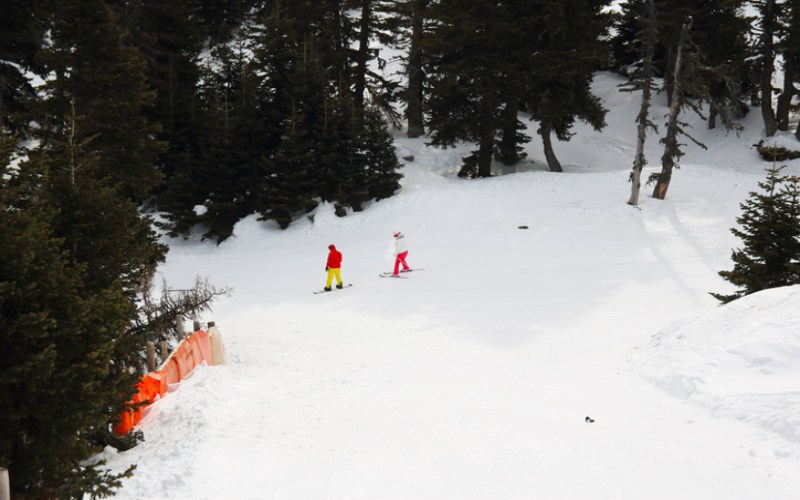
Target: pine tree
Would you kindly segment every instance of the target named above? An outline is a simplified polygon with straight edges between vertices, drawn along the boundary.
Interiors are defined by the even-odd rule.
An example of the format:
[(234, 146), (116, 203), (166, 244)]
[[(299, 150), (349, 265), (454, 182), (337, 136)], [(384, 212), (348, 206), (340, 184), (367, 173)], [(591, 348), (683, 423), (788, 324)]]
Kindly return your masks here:
[(604, 7), (609, 3), (605, 0), (592, 0), (546, 1), (526, 2), (516, 6), (523, 11), (512, 16), (516, 20), (530, 19), (536, 24), (527, 27), (527, 33), (529, 51), (520, 67), (525, 83), (523, 100), (531, 114), (531, 118), (540, 124), (538, 131), (542, 138), (546, 160), (551, 171), (561, 171), (562, 167), (555, 154), (551, 138), (552, 133), (561, 141), (568, 141), (573, 134), (571, 130), (577, 118), (599, 130), (604, 127), (606, 112), (599, 99), (591, 93), (591, 84), (595, 70), (607, 65), (609, 56), (607, 45), (603, 40), (610, 26), (610, 18), (602, 13)]
[(268, 208), (262, 212), (261, 220), (273, 220), (283, 229), (287, 228), (296, 216), (309, 212), (318, 205), (314, 199), (317, 192), (313, 174), (316, 167), (318, 150), (310, 138), (306, 120), (300, 113), (295, 112), (286, 121), (286, 133), (268, 168), (270, 173), (262, 195)]
[(84, 286), (81, 279), (85, 264), (75, 265), (52, 230), (52, 219), (55, 213), (46, 201), (41, 182), (48, 177), (48, 169), (39, 161), (24, 162), (12, 171), (8, 167), (9, 140), (2, 138), (0, 149), (0, 273), (0, 342), (4, 347), (0, 352), (0, 461), (10, 469), (14, 498), (80, 498), (86, 492), (102, 495), (119, 485), (120, 477), (130, 475), (131, 469), (120, 476), (109, 475), (85, 460), (98, 450), (96, 436), (107, 431), (114, 400), (121, 397), (119, 388), (129, 397), (133, 381), (131, 375), (113, 371), (114, 337), (127, 326), (117, 313), (108, 314), (127, 301), (120, 293), (109, 291), (98, 293)]
[(194, 11), (193, 16), (198, 19), (199, 28), (202, 30), (200, 34), (203, 39), (208, 41), (210, 47), (215, 47), (229, 41), (248, 13), (260, 4), (261, 0), (216, 0), (212, 2), (206, 1), (193, 1), (192, 6)]
[(215, 60), (209, 63), (204, 74), (204, 82), (201, 94), (204, 112), (207, 116), (199, 142), (200, 150), (197, 164), (192, 166), (190, 174), (193, 184), (190, 188), (196, 192), (192, 204), (205, 205), (205, 211), (195, 219), (205, 228), (204, 238), (210, 238), (220, 242), (231, 236), (236, 222), (257, 210), (261, 203), (257, 200), (264, 174), (260, 158), (266, 154), (271, 143), (262, 132), (263, 128), (258, 113), (260, 106), (257, 92), (258, 82), (250, 65), (249, 50), (243, 42), (235, 45), (222, 45), (211, 52)]
[(398, 93), (399, 82), (393, 80), (384, 76), (370, 67), (370, 62), (374, 61), (379, 68), (385, 68), (386, 61), (378, 57), (379, 52), (374, 44), (376, 40), (383, 46), (390, 46), (397, 43), (399, 38), (398, 33), (401, 22), (397, 14), (397, 8), (392, 0), (349, 0), (351, 9), (359, 11), (355, 24), (355, 37), (357, 41), (357, 50), (351, 52), (351, 68), (353, 83), (352, 91), (354, 111), (357, 125), (362, 125), (366, 108), (370, 106), (378, 107), (392, 123), (399, 126), (400, 116), (392, 105)]
[(357, 124), (352, 101), (348, 99), (331, 101), (321, 141), (319, 179), (322, 200), (335, 202), (335, 213), (339, 216), (346, 216), (348, 206), (356, 211), (360, 211), (364, 202), (368, 199), (368, 176), (365, 154), (360, 138), (361, 130)]
[(408, 137), (413, 138), (425, 135), (425, 125), (423, 107), (424, 86), (423, 53), (422, 48), (426, 15), (429, 0), (409, 0), (411, 13), (409, 13), (411, 28), (411, 33), (409, 39), (409, 50), (407, 66), (408, 84), (406, 91), (406, 113), (408, 121)]
[(365, 161), (368, 179), (368, 199), (379, 200), (390, 197), (400, 188), (399, 180), (404, 176), (399, 172), (401, 166), (398, 160), (393, 138), (389, 132), (379, 109), (368, 107), (365, 113), (364, 126), (362, 134), (363, 149), (365, 153)]
[[(171, 168), (168, 186), (158, 196), (158, 207), (165, 212), (165, 227), (171, 235), (188, 234), (195, 226), (202, 229), (204, 237), (221, 241), (230, 236), (237, 221), (255, 212), (265, 219), (275, 219), (285, 228), (295, 217), (313, 208), (319, 200), (335, 202), (338, 215), (345, 215), (348, 207), (359, 211), (366, 201), (396, 190), (396, 172), (384, 173), (385, 164), (372, 169), (370, 162), (385, 155), (381, 140), (364, 138), (380, 133), (367, 108), (388, 105), (391, 83), (382, 79), (365, 64), (375, 57), (369, 41), (373, 35), (384, 39), (389, 25), (383, 14), (389, 2), (371, 2), (330, 0), (325, 2), (276, 0), (259, 4), (237, 35), (236, 41), (214, 47), (199, 78), (196, 113), (198, 126), (196, 152), (181, 154)], [(349, 49), (358, 40), (358, 50)], [(361, 20), (357, 30), (354, 20)]]
[(365, 202), (391, 197), (400, 186), (398, 181), (403, 177), (399, 172), (400, 166), (394, 146), (392, 137), (389, 133), (381, 112), (376, 106), (366, 108), (359, 128), (353, 125), (351, 133), (340, 134), (340, 140), (344, 139), (348, 153), (345, 168), (339, 168), (337, 173), (340, 183), (336, 198), (338, 213), (343, 214), (344, 208), (348, 207), (357, 212), (363, 210)]
[(166, 248), (157, 242), (157, 237), (152, 229), (152, 219), (140, 214), (136, 204), (122, 195), (117, 185), (104, 173), (111, 169), (103, 154), (94, 149), (96, 135), (80, 139), (81, 121), (88, 118), (80, 117), (73, 98), (69, 115), (63, 120), (66, 125), (64, 136), (50, 136), (49, 146), (43, 146), (32, 151), (30, 156), (48, 168), (49, 175), (45, 184), (47, 201), (58, 210), (52, 221), (55, 234), (61, 236), (73, 262), (87, 264), (82, 273), (82, 282), (95, 291), (121, 288), (124, 294), (133, 299), (143, 281), (154, 272), (156, 265), (164, 259)]
[[(668, 101), (674, 93), (675, 58), (678, 51), (682, 26), (687, 20), (691, 20), (692, 30), (691, 36), (698, 53), (702, 55), (702, 70), (695, 73), (696, 86), (703, 91), (696, 95), (684, 84), (684, 90), (690, 97), (703, 100), (709, 105), (707, 120), (709, 128), (716, 128), (716, 117), (721, 117), (727, 127), (748, 111), (744, 99), (754, 86), (754, 75), (750, 62), (759, 58), (749, 56), (747, 42), (747, 34), (750, 30), (749, 19), (742, 14), (745, 2), (741, 0), (727, 0), (723, 2), (715, 0), (659, 0), (656, 5), (657, 13), (654, 24), (658, 34), (652, 56), (654, 75), (664, 77)], [(611, 41), (614, 53), (614, 65), (622, 74), (630, 75), (632, 69), (639, 68), (641, 53), (638, 19), (649, 0), (630, 0), (621, 5), (622, 13), (616, 27), (617, 34)]]
[[(130, 398), (141, 367), (137, 360), (152, 332), (130, 326), (137, 321), (144, 284), (148, 282), (166, 252), (152, 229), (152, 220), (141, 215), (135, 201), (146, 199), (157, 178), (154, 162), (158, 147), (152, 136), (154, 129), (141, 113), (150, 96), (144, 87), (143, 68), (134, 51), (125, 47), (118, 27), (106, 6), (93, 1), (78, 3), (65, 2), (52, 7), (52, 44), (41, 56), (56, 76), (48, 83), (44, 101), (38, 106), (41, 141), (31, 152), (22, 169), (41, 173), (36, 199), (52, 214), (47, 221), (50, 237), (57, 240), (74, 282), (63, 290), (80, 296), (68, 310), (60, 304), (58, 295), (50, 295), (38, 303), (56, 315), (53, 330), (43, 339), (57, 354), (42, 393), (34, 393), (40, 406), (27, 405), (42, 413), (33, 423), (42, 435), (36, 442), (64, 452), (48, 458), (46, 448), (31, 448), (32, 460), (24, 466), (30, 475), (53, 460), (52, 471), (66, 469), (42, 486), (32, 483), (28, 488), (54, 488), (38, 495), (45, 497), (77, 497), (78, 492), (110, 487), (100, 473), (80, 464), (108, 440), (114, 420)], [(52, 433), (72, 437), (74, 444), (58, 443)], [(57, 403), (42, 412), (43, 400)]]
[[(545, 154), (550, 170), (560, 171), (561, 167), (554, 153), (551, 137), (553, 133), (561, 140), (569, 140), (575, 119), (580, 119), (599, 129), (604, 125), (605, 111), (590, 89), (593, 73), (606, 62), (607, 54), (601, 38), (607, 30), (610, 21), (600, 12), (607, 2), (603, 0), (574, 0), (570, 2), (546, 0), (502, 3), (474, 0), (467, 3), (443, 1), (432, 5), (430, 10), (435, 28), (426, 48), (430, 55), (431, 69), (428, 74), (431, 92), (428, 102), (431, 118), (429, 125), (433, 144), (448, 147), (460, 140), (478, 143), (478, 149), (466, 158), (459, 176), (491, 176), (491, 162), (496, 155), (510, 164), (517, 160), (520, 141), (526, 139), (518, 133), (517, 113), (520, 99), (533, 119), (540, 122), (539, 132), (545, 145)], [(498, 149), (497, 131), (503, 129), (503, 139)]]
[(731, 229), (732, 233), (742, 240), (743, 248), (732, 251), (733, 271), (719, 271), (721, 277), (740, 288), (735, 293), (727, 295), (715, 293), (711, 294), (724, 303), (765, 289), (796, 284), (800, 284), (800, 177), (782, 174), (783, 167), (773, 167), (768, 170), (767, 180), (758, 183), (762, 192), (751, 192), (749, 199), (741, 204), (742, 214), (736, 219), (739, 227)]
[[(139, 56), (144, 62), (148, 87), (155, 91), (154, 103), (142, 110), (148, 120), (159, 125), (157, 139), (167, 145), (158, 158), (159, 169), (168, 180), (177, 172), (189, 168), (196, 154), (199, 127), (197, 110), (198, 94), (197, 85), (200, 74), (198, 59), (206, 41), (201, 37), (202, 27), (191, 3), (185, 0), (141, 0), (134, 2), (123, 0), (110, 0), (110, 4), (121, 27), (124, 31), (126, 44), (136, 48)], [(160, 200), (167, 201), (171, 195), (181, 196), (170, 191), (168, 182), (159, 188)]]
[(0, 131), (5, 130), (20, 134), (28, 134), (30, 124), (19, 114), (24, 114), (27, 110), (26, 102), (33, 98), (34, 91), (24, 71), (42, 71), (35, 57), (43, 42), (44, 31), (41, 5), (23, 0), (5, 0), (3, 4), (2, 16), (0, 16)]
[(451, 147), (461, 140), (475, 143), (477, 147), (464, 161), (458, 176), (467, 177), (487, 177), (492, 175), (492, 163), (496, 150), (496, 131), (500, 125), (500, 117), (505, 98), (503, 91), (511, 73), (508, 61), (525, 48), (512, 41), (515, 31), (502, 6), (486, 0), (455, 1), (447, 0), (431, 5), (429, 11), (435, 27), (424, 48), (430, 56), (430, 67), (427, 75), (430, 86), (428, 105), (430, 116), (429, 128), (433, 145)]
[(44, 85), (47, 97), (38, 112), (49, 119), (41, 122), (41, 133), (47, 145), (52, 137), (64, 136), (70, 124), (64, 120), (71, 114), (70, 107), (74, 105), (82, 118), (75, 132), (78, 141), (93, 135), (92, 150), (99, 154), (105, 169), (95, 174), (119, 186), (121, 194), (138, 202), (142, 202), (161, 179), (155, 164), (161, 146), (154, 138), (157, 127), (146, 119), (142, 109), (152, 104), (154, 95), (147, 89), (143, 63), (134, 48), (125, 45), (123, 35), (110, 9), (103, 0), (72, 0), (53, 4), (51, 12), (51, 44), (42, 51), (40, 58), (55, 76)]

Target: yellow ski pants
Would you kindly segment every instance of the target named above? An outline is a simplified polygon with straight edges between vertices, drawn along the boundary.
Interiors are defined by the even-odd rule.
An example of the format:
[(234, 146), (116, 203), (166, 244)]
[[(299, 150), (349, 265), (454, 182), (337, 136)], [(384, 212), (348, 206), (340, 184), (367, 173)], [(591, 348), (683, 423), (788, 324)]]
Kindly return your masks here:
[(338, 285), (342, 285), (342, 280), (340, 272), (340, 268), (328, 268), (328, 274), (326, 284), (326, 288), (330, 288), (334, 277), (335, 276)]

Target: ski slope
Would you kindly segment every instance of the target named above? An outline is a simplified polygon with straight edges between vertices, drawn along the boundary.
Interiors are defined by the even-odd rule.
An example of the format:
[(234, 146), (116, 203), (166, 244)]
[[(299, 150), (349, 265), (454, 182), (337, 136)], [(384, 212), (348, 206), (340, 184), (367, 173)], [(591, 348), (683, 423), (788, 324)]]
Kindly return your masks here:
[[(443, 151), (397, 134), (398, 154), (411, 155), (398, 195), (340, 219), (327, 204), (283, 231), (252, 217), (236, 226), (235, 236), (218, 247), (209, 242), (169, 240), (171, 251), (161, 272), (173, 288), (190, 286), (198, 274), (235, 291), (203, 319), (216, 321), (226, 343), (227, 365), (202, 368), (149, 410), (139, 426), (147, 440), (126, 453), (107, 448), (101, 455), (116, 472), (135, 462), (139, 468), (117, 493), (120, 499), (454, 499), (577, 499), (617, 500), (800, 499), (800, 287), (771, 290), (722, 307), (707, 293), (733, 290), (716, 272), (731, 268), (730, 251), (740, 244), (729, 231), (748, 192), (764, 177), (765, 165), (752, 148), (761, 132), (756, 112), (747, 118), (742, 138), (695, 126), (708, 151), (690, 145), (664, 201), (653, 200), (645, 187), (639, 208), (627, 206), (638, 96), (617, 93), (615, 76), (599, 75), (593, 88), (610, 109), (607, 128), (600, 133), (580, 126), (572, 142), (555, 144), (566, 173), (547, 173), (539, 144), (530, 144), (528, 161), (506, 175), (471, 182), (454, 176), (468, 146)], [(411, 266), (426, 268), (403, 279), (379, 279), (378, 273), (392, 269), (393, 231), (405, 233)], [(332, 242), (343, 254), (342, 278), (354, 287), (314, 296), (324, 284), (327, 247)], [(656, 137), (648, 142), (649, 173), (659, 165), (661, 151)], [(656, 107), (652, 117), (661, 124), (665, 108)], [(800, 174), (797, 161), (788, 168)]]

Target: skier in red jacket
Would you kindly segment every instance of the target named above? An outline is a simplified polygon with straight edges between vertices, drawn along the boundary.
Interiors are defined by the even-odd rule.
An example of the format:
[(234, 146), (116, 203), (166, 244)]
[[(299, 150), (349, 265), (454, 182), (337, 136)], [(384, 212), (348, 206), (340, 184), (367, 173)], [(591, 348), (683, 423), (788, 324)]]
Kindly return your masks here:
[(326, 270), (328, 273), (325, 287), (325, 291), (330, 291), (334, 276), (336, 277), (337, 283), (336, 287), (339, 289), (343, 288), (343, 283), (340, 272), (342, 258), (342, 254), (336, 249), (335, 245), (331, 244), (329, 246), (329, 254), (327, 259)]

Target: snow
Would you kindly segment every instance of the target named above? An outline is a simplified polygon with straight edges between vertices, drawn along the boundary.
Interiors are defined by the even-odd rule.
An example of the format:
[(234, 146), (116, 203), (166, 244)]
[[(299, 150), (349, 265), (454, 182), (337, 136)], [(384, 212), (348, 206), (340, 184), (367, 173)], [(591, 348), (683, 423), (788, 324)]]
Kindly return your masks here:
[[(800, 499), (800, 286), (770, 290), (721, 306), (708, 292), (730, 293), (734, 289), (716, 273), (732, 267), (730, 252), (740, 244), (730, 232), (742, 203), (766, 172), (753, 147), (763, 132), (756, 112), (747, 117), (742, 137), (704, 128), (700, 120), (686, 115), (709, 150), (690, 145), (664, 202), (652, 199), (644, 187), (639, 208), (627, 205), (638, 96), (617, 92), (618, 78), (601, 73), (593, 88), (610, 109), (607, 128), (599, 133), (581, 125), (571, 142), (555, 144), (566, 173), (547, 173), (540, 144), (529, 145), (529, 161), (510, 174), (482, 180), (459, 180), (455, 174), (468, 145), (443, 151), (397, 134), (398, 154), (412, 154), (398, 195), (340, 219), (327, 204), (283, 231), (252, 216), (238, 224), (233, 238), (221, 244), (165, 239), (172, 247), (162, 273), (172, 287), (188, 288), (199, 274), (235, 291), (203, 319), (216, 321), (226, 343), (227, 365), (201, 367), (175, 391), (153, 405), (139, 425), (147, 440), (128, 452), (107, 448), (101, 455), (116, 472), (135, 462), (139, 467), (116, 495), (123, 499), (600, 499)], [(327, 247), (332, 242), (344, 253), (342, 276), (353, 288), (314, 296), (324, 284)], [(407, 274), (408, 279), (380, 279), (377, 274), (392, 268), (392, 232), (405, 233), (411, 266), (425, 269)], [(653, 136), (647, 146), (647, 175), (659, 166), (660, 146)], [(651, 112), (659, 124), (666, 113), (662, 103)], [(788, 173), (800, 173), (800, 162), (790, 162)]]

